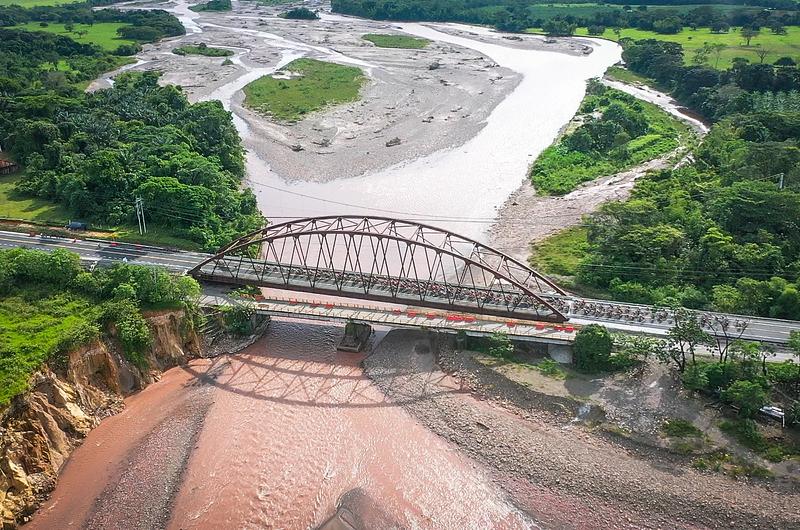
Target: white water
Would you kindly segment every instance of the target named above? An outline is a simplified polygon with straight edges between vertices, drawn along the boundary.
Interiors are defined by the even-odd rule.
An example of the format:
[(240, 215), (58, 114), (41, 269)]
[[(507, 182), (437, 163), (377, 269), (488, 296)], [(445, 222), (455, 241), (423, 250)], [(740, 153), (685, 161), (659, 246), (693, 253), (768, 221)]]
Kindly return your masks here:
[[(247, 154), (248, 181), (258, 198), (259, 206), (266, 216), (276, 221), (287, 218), (332, 214), (367, 214), (424, 219), (436, 225), (478, 239), (485, 239), (485, 228), (496, 215), (496, 211), (525, 178), (529, 165), (556, 137), (560, 128), (572, 118), (584, 96), (586, 80), (603, 75), (606, 68), (620, 60), (621, 49), (617, 44), (602, 40), (588, 40), (595, 51), (587, 56), (573, 56), (554, 52), (520, 49), (447, 34), (421, 24), (402, 24), (395, 27), (409, 34), (465, 47), (483, 53), (500, 65), (523, 75), (522, 82), (491, 113), (484, 128), (467, 143), (355, 178), (332, 180), (326, 183), (306, 182), (289, 183), (270, 169), (269, 164), (252, 151)], [(281, 61), (272, 68), (252, 68), (241, 62), (241, 52), (233, 60), (248, 71), (210, 94), (207, 99), (219, 99), (229, 111), (234, 95), (251, 81), (274, 72), (292, 60), (308, 54), (343, 63), (359, 65), (368, 71), (378, 67), (324, 47), (305, 44), (263, 31), (223, 26), (225, 30), (259, 37), (282, 51)], [(172, 10), (190, 32), (199, 33), (203, 29), (195, 20), (199, 15), (180, 2)], [(247, 146), (256, 141), (244, 119), (234, 114), (234, 121)], [(317, 24), (337, 25), (346, 18), (325, 14)], [(452, 25), (478, 34), (490, 32), (486, 28)], [(462, 218), (478, 219), (484, 222), (467, 222)], [(223, 28), (213, 24), (203, 24), (207, 27)]]

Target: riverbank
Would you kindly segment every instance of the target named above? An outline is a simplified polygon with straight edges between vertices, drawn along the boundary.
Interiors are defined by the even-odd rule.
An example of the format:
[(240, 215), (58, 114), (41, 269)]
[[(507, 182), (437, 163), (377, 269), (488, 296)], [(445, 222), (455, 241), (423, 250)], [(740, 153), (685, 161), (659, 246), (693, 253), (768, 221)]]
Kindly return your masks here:
[[(581, 185), (573, 191), (561, 196), (540, 196), (527, 178), (505, 202), (498, 212), (497, 218), (489, 230), (490, 245), (526, 263), (531, 253), (531, 245), (565, 229), (580, 225), (584, 216), (595, 211), (604, 203), (611, 201), (622, 201), (627, 199), (637, 179), (649, 172), (674, 167), (685, 162), (685, 158), (689, 151), (689, 143), (685, 142), (674, 150), (628, 170), (595, 179)], [(632, 85), (605, 78), (602, 83), (654, 105), (689, 126), (696, 139), (702, 139), (709, 130), (708, 125), (686, 113), (672, 98), (649, 87)], [(567, 128), (562, 128), (559, 137), (563, 136)]]
[[(141, 369), (124, 358), (117, 338), (92, 343), (72, 349), (63, 361), (48, 364), (32, 376), (30, 390), (16, 397), (0, 416), (0, 528), (15, 528), (15, 522), (24, 522), (51, 492), (74, 451), (103, 419), (123, 411), (122, 398), (159, 380), (161, 372), (199, 353), (199, 342), (190, 325), (186, 325), (184, 311), (149, 312), (146, 319), (153, 336), (153, 344), (142, 357), (148, 368)], [(95, 446), (83, 451), (94, 451)]]
[[(426, 335), (411, 331), (399, 331), (389, 335), (365, 362), (366, 372), (389, 398), (400, 402), (427, 427), (457, 445), (463, 451), (493, 469), (493, 475), (521, 509), (551, 528), (790, 528), (800, 524), (794, 507), (800, 500), (797, 485), (739, 481), (678, 466), (669, 457), (643, 453), (634, 447), (587, 428), (577, 419), (578, 401), (545, 395), (518, 385), (445, 344), (439, 351)], [(441, 393), (438, 381), (447, 381), (447, 372), (460, 379), (471, 393)], [(446, 368), (442, 372), (436, 361)]]

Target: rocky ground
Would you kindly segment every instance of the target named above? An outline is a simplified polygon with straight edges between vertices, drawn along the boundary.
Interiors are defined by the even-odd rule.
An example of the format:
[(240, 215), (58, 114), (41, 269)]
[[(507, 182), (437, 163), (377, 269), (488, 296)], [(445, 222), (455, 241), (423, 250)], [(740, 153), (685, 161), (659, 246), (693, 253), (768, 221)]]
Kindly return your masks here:
[[(472, 50), (436, 41), (421, 50), (379, 48), (361, 38), (366, 33), (401, 33), (389, 23), (349, 18), (313, 22), (283, 19), (275, 16), (285, 8), (262, 6), (254, 2), (234, 2), (233, 12), (192, 14), (201, 31), (146, 46), (136, 65), (128, 65), (122, 70), (155, 70), (163, 72), (162, 83), (181, 85), (191, 100), (220, 99), (247, 123), (246, 146), (270, 164), (270, 168), (286, 180), (324, 181), (360, 175), (466, 142), (476, 135), (495, 106), (519, 84), (520, 76)], [(279, 63), (302, 56), (360, 66), (368, 78), (358, 102), (318, 112), (296, 123), (277, 123), (244, 107), (241, 88), (250, 81), (267, 74)], [(199, 43), (232, 49), (231, 64), (223, 65), (225, 58), (174, 55), (172, 49), (182, 45)], [(583, 47), (567, 43), (552, 45), (532, 39), (530, 44), (568, 53), (582, 53)], [(115, 71), (94, 83), (89, 89), (106, 88)], [(174, 9), (175, 2), (157, 4), (159, 8)], [(136, 3), (127, 7), (142, 7), (148, 4)]]
[(677, 456), (588, 428), (582, 421), (580, 403), (568, 397), (550, 397), (517, 384), (445, 345), (439, 351), (439, 363), (463, 385), (464, 392), (443, 392), (453, 384), (437, 364), (434, 353), (437, 349), (430, 337), (415, 331), (396, 331), (389, 334), (364, 363), (367, 373), (390, 398), (401, 402), (424, 425), (456, 444), (461, 450), (488, 465), (519, 507), (552, 528), (800, 528), (800, 517), (796, 510), (800, 497), (796, 482), (737, 481), (721, 475), (702, 473), (682, 464)]

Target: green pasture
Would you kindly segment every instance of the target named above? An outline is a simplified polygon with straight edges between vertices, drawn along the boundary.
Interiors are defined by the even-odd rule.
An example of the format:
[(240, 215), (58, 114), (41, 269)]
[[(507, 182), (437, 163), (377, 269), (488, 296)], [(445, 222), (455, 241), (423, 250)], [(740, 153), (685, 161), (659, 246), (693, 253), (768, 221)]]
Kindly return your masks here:
[[(14, 29), (30, 31), (38, 31), (56, 34), (68, 37), (80, 43), (89, 44), (95, 44), (108, 51), (112, 51), (121, 45), (126, 44), (134, 44), (135, 41), (120, 38), (117, 34), (117, 28), (131, 25), (122, 23), (97, 23), (92, 25), (84, 24), (75, 24), (72, 32), (66, 30), (64, 24), (54, 23), (48, 23), (46, 27), (41, 26), (39, 22), (30, 22), (22, 25), (15, 26)], [(84, 35), (77, 33), (86, 31)]]

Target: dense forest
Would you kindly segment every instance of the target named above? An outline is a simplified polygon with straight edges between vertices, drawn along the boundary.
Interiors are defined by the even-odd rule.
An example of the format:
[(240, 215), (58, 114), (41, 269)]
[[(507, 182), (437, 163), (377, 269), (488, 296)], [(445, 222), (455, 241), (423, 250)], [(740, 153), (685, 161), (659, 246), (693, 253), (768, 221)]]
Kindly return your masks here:
[[(211, 251), (243, 232), (258, 228), (263, 222), (252, 192), (239, 190), (244, 171), (243, 149), (229, 113), (217, 101), (190, 104), (178, 86), (159, 87), (157, 73), (131, 73), (119, 75), (113, 88), (85, 94), (79, 84), (117, 66), (119, 58), (92, 45), (81, 44), (65, 36), (0, 28), (0, 145), (25, 168), (15, 187), (20, 194), (42, 198), (65, 206), (74, 216), (108, 228), (129, 225), (135, 221), (134, 198), (143, 198), (149, 226), (164, 227), (169, 234), (192, 242), (196, 246)], [(21, 20), (53, 15), (59, 21), (84, 11), (72, 6), (31, 9)], [(168, 13), (134, 11), (123, 16), (135, 15), (137, 20), (154, 22), (169, 16), (170, 23), (160, 27), (182, 26)], [(103, 15), (103, 10), (88, 14), (98, 20), (119, 14)]]
[[(655, 6), (650, 10), (647, 5), (628, 6), (600, 6), (590, 9), (578, 9), (583, 5), (575, 2), (573, 10), (566, 6), (556, 10), (551, 2), (532, 2), (521, 0), (332, 0), (331, 5), (334, 12), (381, 20), (410, 20), (451, 21), (492, 25), (504, 31), (521, 31), (527, 28), (543, 28), (550, 34), (570, 34), (578, 27), (590, 27), (595, 34), (602, 34), (605, 28), (634, 28), (674, 34), (686, 26), (714, 27), (725, 31), (732, 26), (777, 27), (800, 24), (800, 15), (797, 11), (797, 3), (792, 0), (763, 0), (745, 5), (743, 1), (732, 5), (742, 5), (742, 9), (722, 10), (706, 5), (686, 7), (697, 2), (673, 1), (666, 0), (646, 3)], [(622, 1), (611, 4), (629, 4)]]
[(589, 255), (579, 265), (579, 279), (583, 283), (609, 290), (616, 299), (647, 303), (676, 303), (693, 308), (712, 307), (723, 311), (785, 318), (800, 319), (800, 229), (800, 147), (800, 115), (795, 104), (800, 76), (797, 67), (739, 63), (725, 73), (701, 67), (682, 67), (680, 45), (647, 40), (625, 43), (624, 57), (631, 70), (655, 79), (672, 89), (674, 95), (715, 123), (710, 133), (695, 151), (693, 164), (678, 169), (658, 172), (638, 181), (630, 201), (610, 203), (588, 218)]

